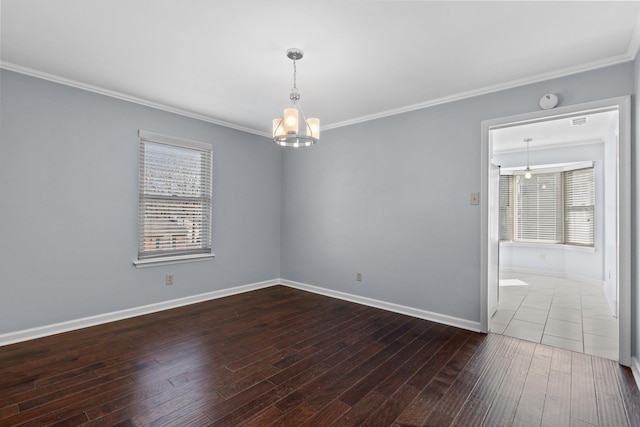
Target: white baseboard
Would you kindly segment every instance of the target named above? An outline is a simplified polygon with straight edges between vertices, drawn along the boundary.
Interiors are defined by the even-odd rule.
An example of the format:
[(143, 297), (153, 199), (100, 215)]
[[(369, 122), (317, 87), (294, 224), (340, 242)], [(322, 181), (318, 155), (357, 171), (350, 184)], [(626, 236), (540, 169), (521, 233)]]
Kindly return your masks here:
[(272, 280), (245, 285), (191, 296), (147, 305), (88, 317), (63, 322), (4, 334), (0, 334), (0, 346), (7, 345), (79, 329), (161, 311), (233, 295), (251, 291), (280, 284), (280, 279)]
[(280, 284), (302, 290), (331, 297), (377, 308), (439, 323), (477, 332), (481, 332), (480, 323), (424, 310), (360, 296), (315, 286), (289, 280), (281, 279)]
[(640, 361), (637, 357), (633, 356), (631, 359), (631, 369), (636, 383), (639, 389), (640, 389)]
[(480, 323), (419, 309), (315, 286), (283, 279), (270, 280), (186, 297), (83, 318), (58, 323), (4, 334), (0, 334), (0, 347), (7, 345), (84, 328), (152, 313), (206, 301), (260, 289), (280, 284), (286, 286), (306, 291), (402, 314), (477, 332), (481, 332)]
[(544, 276), (563, 278), (575, 280), (598, 286), (604, 286), (604, 281), (587, 277), (580, 276), (572, 274), (561, 272), (552, 272), (543, 270), (514, 268), (500, 268), (500, 271), (503, 272), (529, 274), (534, 274)]

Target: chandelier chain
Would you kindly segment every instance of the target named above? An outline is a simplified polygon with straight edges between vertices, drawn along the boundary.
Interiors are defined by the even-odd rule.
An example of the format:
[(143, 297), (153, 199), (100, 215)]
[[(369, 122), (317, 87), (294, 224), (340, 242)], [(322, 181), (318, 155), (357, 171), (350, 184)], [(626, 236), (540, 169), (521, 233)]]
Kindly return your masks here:
[(296, 61), (294, 58), (293, 63), (294, 72), (293, 75), (293, 87), (294, 91), (297, 91), (296, 79), (297, 75)]

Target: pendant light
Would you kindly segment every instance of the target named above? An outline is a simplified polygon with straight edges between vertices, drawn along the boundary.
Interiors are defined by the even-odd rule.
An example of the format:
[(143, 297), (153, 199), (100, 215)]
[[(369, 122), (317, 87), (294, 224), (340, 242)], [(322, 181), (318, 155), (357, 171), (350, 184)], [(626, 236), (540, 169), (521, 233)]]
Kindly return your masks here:
[(299, 147), (310, 146), (319, 140), (320, 127), (320, 122), (318, 118), (311, 118), (307, 119), (299, 101), (301, 97), (296, 85), (296, 61), (303, 57), (303, 51), (299, 49), (293, 48), (287, 51), (287, 57), (293, 61), (293, 87), (289, 97), (291, 102), (289, 107), (284, 110), (283, 117), (274, 119), (273, 122), (273, 141), (280, 146), (291, 147)]
[(532, 138), (527, 138), (523, 140), (525, 141), (527, 145), (527, 164), (524, 175), (525, 179), (530, 179), (532, 176), (531, 170), (529, 164), (529, 144), (532, 140)]

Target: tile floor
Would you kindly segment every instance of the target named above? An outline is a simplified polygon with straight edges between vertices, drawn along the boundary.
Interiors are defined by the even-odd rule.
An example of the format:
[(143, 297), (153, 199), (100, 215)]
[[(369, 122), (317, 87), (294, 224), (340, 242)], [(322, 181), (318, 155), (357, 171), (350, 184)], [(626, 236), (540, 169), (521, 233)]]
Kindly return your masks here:
[(500, 279), (518, 279), (528, 284), (524, 286), (501, 286), (499, 290), (500, 294), (499, 308), (491, 319), (491, 332), (516, 337), (522, 339), (614, 360), (618, 360), (618, 321), (612, 315), (602, 287), (570, 279), (539, 275), (502, 272)]

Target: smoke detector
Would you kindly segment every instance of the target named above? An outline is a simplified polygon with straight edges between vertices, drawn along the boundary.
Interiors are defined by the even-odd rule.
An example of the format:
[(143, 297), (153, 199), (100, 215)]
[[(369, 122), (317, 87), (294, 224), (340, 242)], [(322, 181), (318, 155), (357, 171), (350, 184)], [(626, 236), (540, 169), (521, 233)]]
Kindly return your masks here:
[(541, 97), (541, 98), (539, 102), (541, 108), (546, 110), (548, 109), (552, 109), (557, 106), (558, 102), (558, 98), (557, 95), (553, 94), (546, 94)]

